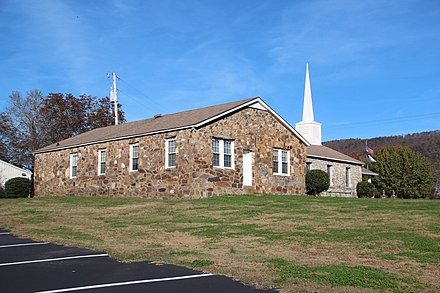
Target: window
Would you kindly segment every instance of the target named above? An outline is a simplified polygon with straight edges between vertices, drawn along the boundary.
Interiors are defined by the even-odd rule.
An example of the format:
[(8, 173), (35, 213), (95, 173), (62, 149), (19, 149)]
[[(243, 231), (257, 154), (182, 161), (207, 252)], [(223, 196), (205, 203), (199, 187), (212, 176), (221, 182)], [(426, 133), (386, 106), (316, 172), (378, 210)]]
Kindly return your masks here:
[(289, 161), (288, 156), (289, 158), (289, 152), (286, 150), (281, 150), (281, 154), (282, 160), (281, 159), (282, 165), (282, 172), (283, 174), (287, 174), (289, 173), (288, 170)]
[(77, 171), (78, 155), (77, 153), (74, 153), (70, 154), (70, 178), (76, 178), (77, 176)]
[(272, 154), (273, 156), (273, 173), (279, 173), (279, 160), (278, 151), (280, 150), (274, 149)]
[(333, 175), (333, 170), (332, 165), (327, 165), (327, 173), (329, 177), (329, 185), (332, 186), (333, 184), (333, 179), (332, 181)]
[(273, 173), (277, 175), (290, 175), (290, 152), (289, 150), (281, 149), (273, 149), (272, 155), (273, 161)]
[(230, 141), (224, 141), (224, 167), (227, 168), (231, 168), (232, 166), (232, 152), (231, 148), (232, 146), (232, 142)]
[(215, 139), (213, 140), (212, 141), (213, 159), (213, 166), (215, 167), (219, 167), (220, 165), (220, 145), (219, 147), (220, 141)]
[(176, 139), (174, 138), (170, 139), (167, 139), (165, 145), (166, 153), (165, 162), (166, 168), (172, 168), (176, 167)]
[(346, 169), (346, 187), (351, 187), (351, 170), (348, 166)]
[(212, 148), (213, 154), (212, 163), (214, 167), (225, 168), (234, 168), (234, 141), (230, 140), (217, 139), (213, 139), (212, 142)]
[(130, 171), (138, 171), (139, 153), (139, 145), (137, 144), (131, 144), (130, 147)]
[(105, 175), (106, 171), (106, 150), (104, 149), (100, 150), (98, 150), (98, 175)]

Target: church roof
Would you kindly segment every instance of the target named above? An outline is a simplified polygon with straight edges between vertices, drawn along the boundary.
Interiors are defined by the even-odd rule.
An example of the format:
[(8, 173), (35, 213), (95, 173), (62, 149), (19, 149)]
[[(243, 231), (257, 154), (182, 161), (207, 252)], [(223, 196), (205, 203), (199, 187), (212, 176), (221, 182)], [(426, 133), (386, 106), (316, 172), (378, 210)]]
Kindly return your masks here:
[(307, 157), (323, 159), (333, 161), (345, 162), (358, 165), (363, 165), (364, 163), (349, 156), (337, 151), (325, 146), (321, 145), (311, 145), (307, 147)]
[(41, 153), (99, 143), (142, 136), (168, 132), (191, 128), (199, 128), (213, 121), (246, 107), (258, 104), (266, 110), (272, 113), (279, 121), (299, 138), (305, 145), (310, 145), (300, 134), (258, 97), (227, 103), (165, 115), (157, 115), (153, 118), (146, 119), (122, 124), (99, 128), (75, 136), (45, 147), (34, 152)]
[(372, 171), (364, 167), (362, 167), (361, 170), (362, 175), (376, 176), (380, 175), (379, 174)]

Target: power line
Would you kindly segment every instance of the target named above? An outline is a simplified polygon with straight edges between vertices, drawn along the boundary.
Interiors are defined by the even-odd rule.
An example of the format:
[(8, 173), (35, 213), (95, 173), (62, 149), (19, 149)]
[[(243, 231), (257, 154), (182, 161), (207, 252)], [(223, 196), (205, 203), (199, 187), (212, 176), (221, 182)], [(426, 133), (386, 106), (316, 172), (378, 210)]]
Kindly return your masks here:
[(344, 125), (331, 125), (327, 127), (326, 128), (330, 129), (335, 128), (339, 129), (350, 128), (367, 125), (380, 125), (384, 123), (390, 123), (401, 122), (414, 121), (428, 119), (426, 118), (431, 118), (440, 117), (440, 112), (433, 112), (435, 113), (431, 113), (415, 115), (405, 116), (393, 118), (380, 119), (360, 122), (348, 123)]
[[(148, 95), (143, 92), (136, 87), (131, 84), (124, 79), (120, 78), (119, 78), (121, 81), (131, 88), (137, 92), (142, 96), (143, 96), (147, 99), (149, 103), (153, 103), (154, 104), (160, 108), (163, 108), (163, 105), (159, 104), (156, 100), (152, 98)], [(136, 100), (142, 103), (142, 100), (135, 98), (131, 97)], [(145, 105), (144, 103), (143, 105)]]
[(142, 100), (135, 97), (127, 94), (123, 91), (119, 90), (119, 92), (121, 96), (129, 99), (136, 102), (137, 103), (152, 111), (154, 110)]

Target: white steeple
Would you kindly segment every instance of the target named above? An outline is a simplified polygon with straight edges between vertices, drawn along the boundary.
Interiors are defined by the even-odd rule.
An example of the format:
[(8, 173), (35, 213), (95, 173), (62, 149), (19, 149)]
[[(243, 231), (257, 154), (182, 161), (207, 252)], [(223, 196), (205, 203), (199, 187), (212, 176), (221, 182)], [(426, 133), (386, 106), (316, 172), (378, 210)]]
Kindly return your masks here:
[(310, 80), (309, 73), (308, 62), (306, 65), (306, 73), (304, 93), (303, 112), (302, 121), (297, 123), (296, 123), (295, 127), (298, 132), (308, 141), (313, 145), (322, 145), (321, 130), (321, 124), (314, 121), (314, 117), (312, 100)]
[(314, 122), (314, 117), (312, 100), (310, 82), (309, 72), (308, 63), (306, 65), (306, 75), (304, 93), (304, 100), (303, 111), (302, 122)]

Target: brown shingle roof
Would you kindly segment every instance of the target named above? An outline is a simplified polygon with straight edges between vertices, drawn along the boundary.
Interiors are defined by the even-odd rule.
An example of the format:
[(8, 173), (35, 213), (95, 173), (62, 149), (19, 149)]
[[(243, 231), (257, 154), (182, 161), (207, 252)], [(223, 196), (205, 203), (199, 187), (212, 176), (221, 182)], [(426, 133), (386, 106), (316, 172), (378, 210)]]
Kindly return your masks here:
[(260, 99), (256, 97), (224, 104), (191, 110), (172, 114), (164, 115), (158, 118), (151, 118), (122, 124), (99, 128), (75, 136), (45, 147), (34, 152), (39, 153), (46, 152), (73, 147), (75, 146), (91, 144), (99, 142), (108, 141), (125, 138), (138, 136), (171, 130), (198, 126), (198, 124), (241, 106), (253, 100)]
[(337, 161), (347, 162), (359, 165), (363, 165), (364, 163), (349, 156), (332, 149), (322, 145), (311, 145), (307, 147), (307, 157), (311, 157), (327, 159)]

